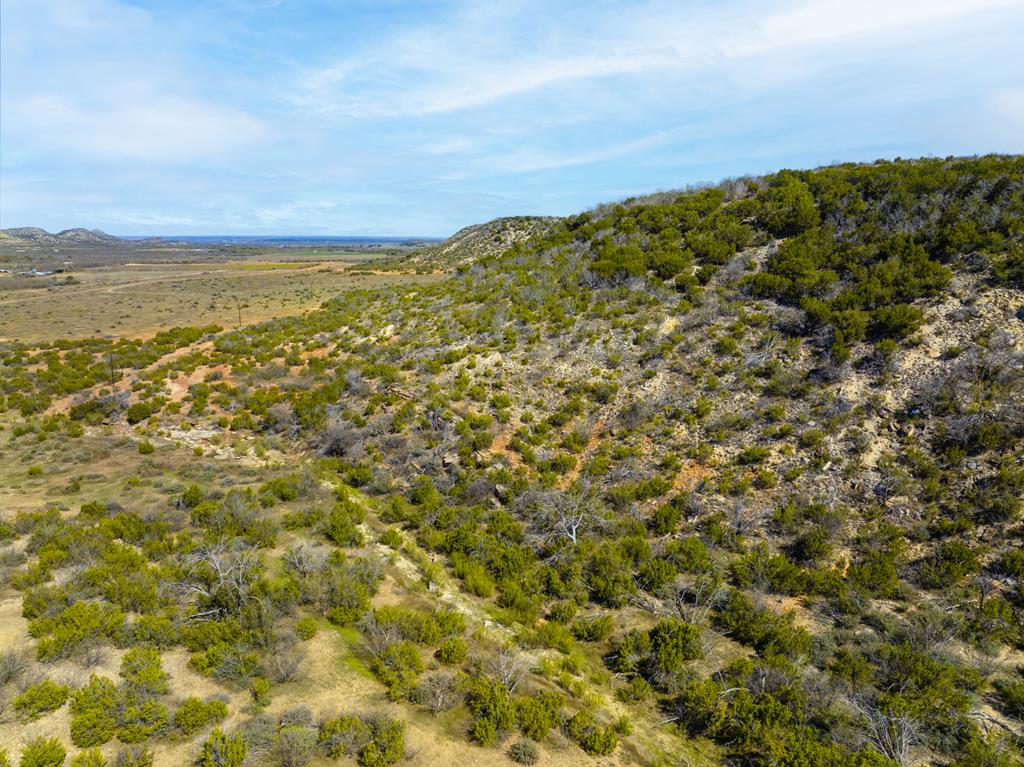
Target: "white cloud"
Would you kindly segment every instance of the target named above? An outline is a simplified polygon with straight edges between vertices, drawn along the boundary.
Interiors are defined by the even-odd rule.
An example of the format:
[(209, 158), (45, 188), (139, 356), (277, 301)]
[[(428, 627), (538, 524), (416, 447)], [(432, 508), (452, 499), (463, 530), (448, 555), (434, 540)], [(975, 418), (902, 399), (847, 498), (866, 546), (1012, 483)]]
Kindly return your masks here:
[(186, 97), (156, 94), (139, 98), (114, 99), (87, 107), (56, 96), (36, 96), (8, 107), (10, 116), (20, 132), (44, 139), (47, 145), (110, 158), (130, 158), (146, 160), (185, 161), (231, 151), (268, 138), (270, 133), (260, 121), (241, 111)]
[(92, 161), (127, 159), (172, 163), (215, 157), (264, 140), (273, 135), (261, 119), (246, 111), (204, 95), (205, 83), (189, 71), (187, 55), (179, 50), (179, 39), (160, 25), (143, 9), (115, 0), (4, 0), (4, 56), (2, 100), (5, 144), (16, 146), (21, 154), (51, 155), (56, 152), (72, 152)]
[(749, 55), (784, 49), (821, 45), (870, 36), (898, 33), (902, 42), (907, 44), (928, 31), (929, 27), (963, 16), (977, 16), (1001, 8), (1024, 6), (1021, 0), (894, 0), (863, 0), (853, 3), (842, 0), (813, 0), (768, 15), (757, 25), (753, 33), (730, 40), (722, 47), (726, 54)]

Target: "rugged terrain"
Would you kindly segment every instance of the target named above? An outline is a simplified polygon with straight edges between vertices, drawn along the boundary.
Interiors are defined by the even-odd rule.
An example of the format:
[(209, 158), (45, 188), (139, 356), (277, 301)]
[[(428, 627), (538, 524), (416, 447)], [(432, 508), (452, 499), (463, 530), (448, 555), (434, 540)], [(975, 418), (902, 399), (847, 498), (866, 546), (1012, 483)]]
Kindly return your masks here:
[(348, 290), (312, 312), (235, 329), (177, 327), (144, 340), (92, 338), (3, 346), (0, 513), (1, 747), (24, 764), (102, 764), (277, 765), (470, 761), (482, 763), (1015, 767), (1024, 735), (1024, 388), (1024, 157), (992, 157), (839, 166), (729, 181), (715, 187), (628, 200), (565, 219), (489, 224), (410, 258), (416, 268), (455, 269), (435, 283)]

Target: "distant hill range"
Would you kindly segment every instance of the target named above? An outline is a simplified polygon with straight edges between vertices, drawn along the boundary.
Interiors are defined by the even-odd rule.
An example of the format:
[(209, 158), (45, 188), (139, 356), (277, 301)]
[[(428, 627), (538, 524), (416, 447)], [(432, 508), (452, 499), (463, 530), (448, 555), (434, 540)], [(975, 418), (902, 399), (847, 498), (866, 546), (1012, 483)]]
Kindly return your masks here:
[(52, 234), (40, 228), (34, 227), (21, 227), (0, 230), (0, 245), (12, 246), (47, 247), (120, 246), (126, 244), (124, 240), (96, 229), (74, 228), (65, 230)]

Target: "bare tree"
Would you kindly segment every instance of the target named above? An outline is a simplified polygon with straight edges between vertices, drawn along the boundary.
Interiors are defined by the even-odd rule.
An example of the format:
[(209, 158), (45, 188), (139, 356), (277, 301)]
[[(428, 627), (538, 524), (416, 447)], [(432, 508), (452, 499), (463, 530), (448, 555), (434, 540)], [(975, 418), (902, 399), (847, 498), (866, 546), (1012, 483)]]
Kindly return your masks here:
[(324, 455), (344, 457), (352, 461), (358, 461), (365, 453), (364, 438), (363, 434), (348, 421), (337, 419), (332, 419), (318, 437), (317, 442), (320, 453)]
[(379, 656), (392, 644), (402, 639), (398, 626), (380, 623), (372, 612), (368, 612), (359, 623), (360, 630), (364, 637), (365, 644), (369, 652), (375, 656)]
[(904, 638), (913, 648), (921, 652), (936, 656), (942, 654), (942, 648), (956, 637), (960, 629), (961, 620), (955, 610), (939, 610), (929, 606), (922, 606), (910, 615), (903, 629)]
[(681, 618), (689, 623), (697, 625), (703, 622), (714, 608), (721, 603), (727, 592), (720, 577), (709, 575), (701, 575), (690, 585), (681, 584), (677, 581), (671, 588), (671, 598), (676, 610)]
[(509, 691), (514, 691), (528, 673), (530, 664), (528, 656), (513, 647), (502, 647), (497, 653), (488, 660), (487, 667), (488, 673), (506, 686)]
[(327, 555), (323, 549), (315, 547), (306, 542), (302, 543), (287, 550), (282, 557), (285, 567), (301, 577), (306, 578), (321, 572), (326, 564)]
[(290, 403), (276, 403), (269, 408), (265, 419), (268, 428), (275, 433), (282, 433), (290, 438), (296, 437), (302, 429), (293, 408)]
[(265, 663), (268, 674), (275, 683), (282, 683), (292, 681), (298, 678), (299, 670), (306, 656), (306, 650), (298, 644), (295, 635), (289, 632), (275, 637), (268, 650)]
[(763, 509), (759, 510), (753, 510), (747, 507), (742, 499), (738, 499), (733, 503), (729, 513), (729, 519), (731, 527), (737, 536), (745, 536), (767, 517), (767, 510)]
[(0, 652), (0, 688), (10, 683), (16, 683), (26, 672), (31, 666), (32, 661), (29, 651), (26, 647), (8, 648)]
[(243, 605), (260, 600), (254, 588), (259, 576), (260, 563), (258, 551), (254, 548), (230, 547), (223, 542), (202, 545), (184, 559), (183, 568), (189, 579), (182, 587), (183, 593), (196, 599), (200, 604), (201, 610), (191, 616), (192, 620), (212, 617), (220, 614), (237, 612)]
[(597, 516), (594, 510), (594, 501), (593, 494), (589, 481), (583, 480), (576, 483), (568, 490), (529, 494), (522, 499), (528, 508), (527, 515), (531, 520), (536, 536), (543, 544), (554, 538), (563, 537), (575, 546), (584, 532), (597, 521)]
[(428, 677), (419, 685), (415, 692), (416, 701), (423, 705), (435, 716), (455, 706), (460, 701), (459, 688), (455, 675), (449, 672), (439, 672)]
[(426, 421), (432, 431), (443, 431), (450, 426), (450, 422), (444, 407), (438, 404), (432, 404), (426, 408)]
[(865, 740), (882, 755), (904, 767), (910, 763), (910, 749), (920, 741), (920, 725), (917, 719), (908, 714), (880, 708), (873, 704), (854, 704), (861, 716)]
[(370, 387), (363, 377), (360, 371), (354, 369), (350, 369), (345, 372), (344, 377), (345, 385), (347, 390), (354, 395), (361, 396), (368, 394), (370, 390)]

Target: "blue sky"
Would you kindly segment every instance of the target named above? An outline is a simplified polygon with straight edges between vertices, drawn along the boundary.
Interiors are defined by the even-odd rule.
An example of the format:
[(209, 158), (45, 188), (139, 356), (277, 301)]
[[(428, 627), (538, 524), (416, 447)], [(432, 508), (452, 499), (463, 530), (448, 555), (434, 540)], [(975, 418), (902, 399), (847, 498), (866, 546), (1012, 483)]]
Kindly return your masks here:
[(445, 235), (467, 224), (509, 214), (566, 214), (624, 196), (786, 167), (809, 167), (843, 160), (1024, 151), (1024, 0), (694, 1), (510, 1), (445, 2), (270, 0), (2, 0), (0, 98), (0, 226), (98, 227), (116, 234), (364, 234)]

